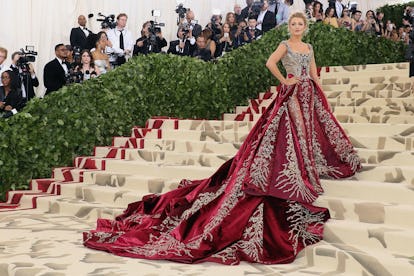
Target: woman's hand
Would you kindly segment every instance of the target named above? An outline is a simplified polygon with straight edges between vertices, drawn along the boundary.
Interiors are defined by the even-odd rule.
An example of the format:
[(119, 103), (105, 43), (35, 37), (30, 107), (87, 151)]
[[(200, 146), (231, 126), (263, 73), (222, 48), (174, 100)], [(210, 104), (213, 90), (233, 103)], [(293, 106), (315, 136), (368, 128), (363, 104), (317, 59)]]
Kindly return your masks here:
[(294, 85), (298, 83), (300, 80), (300, 78), (295, 76), (294, 77), (288, 78), (283, 81), (282, 84), (290, 86), (290, 85)]

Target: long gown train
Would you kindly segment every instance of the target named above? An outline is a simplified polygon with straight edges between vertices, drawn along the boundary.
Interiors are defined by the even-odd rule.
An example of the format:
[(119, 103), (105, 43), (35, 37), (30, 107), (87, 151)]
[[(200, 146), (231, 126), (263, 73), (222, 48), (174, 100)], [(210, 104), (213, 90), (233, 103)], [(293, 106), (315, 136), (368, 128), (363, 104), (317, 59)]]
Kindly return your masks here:
[(235, 157), (227, 161), (209, 178), (201, 180), (183, 180), (178, 188), (161, 195), (147, 195), (140, 201), (129, 204), (125, 212), (114, 220), (98, 219), (96, 230), (84, 232), (84, 243), (87, 247), (111, 252), (118, 255), (149, 259), (161, 259), (189, 263), (208, 261), (226, 264), (237, 264), (241, 261), (247, 261), (268, 264), (292, 262), (299, 251), (308, 245), (318, 242), (322, 237), (324, 223), (330, 218), (328, 209), (313, 206), (312, 202), (323, 192), (319, 177), (342, 178), (353, 175), (360, 167), (360, 161), (351, 143), (332, 113), (323, 92), (309, 77), (309, 69), (313, 51), (311, 45), (309, 54), (294, 53), (285, 41), (288, 51), (282, 61), (289, 75), (302, 76), (298, 84), (290, 86), (279, 86), (277, 97), (270, 105), (248, 135)]

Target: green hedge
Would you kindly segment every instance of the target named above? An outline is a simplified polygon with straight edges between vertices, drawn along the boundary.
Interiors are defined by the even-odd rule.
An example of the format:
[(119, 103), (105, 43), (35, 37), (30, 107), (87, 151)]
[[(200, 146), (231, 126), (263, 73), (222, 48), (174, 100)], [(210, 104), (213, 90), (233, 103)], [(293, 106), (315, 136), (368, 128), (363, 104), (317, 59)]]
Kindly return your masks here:
[[(65, 87), (43, 99), (33, 99), (23, 111), (8, 119), (0, 121), (0, 186), (3, 192), (9, 189), (26, 189), (30, 178), (50, 177), (52, 167), (71, 165), (74, 157), (81, 155), (90, 155), (95, 145), (109, 145), (113, 136), (129, 135), (132, 125), (143, 125), (150, 116), (159, 115), (187, 118), (219, 118), (222, 113), (229, 111), (237, 104), (242, 104), (276, 82), (265, 67), (265, 62), (280, 41), (287, 38), (286, 27), (269, 32), (260, 40), (227, 54), (216, 63), (206, 63), (192, 58), (161, 54), (136, 57), (124, 65), (98, 78), (88, 81), (81, 85), (77, 84)], [(318, 66), (397, 62), (403, 61), (404, 45), (318, 24), (310, 26), (310, 31), (306, 39), (314, 45)]]

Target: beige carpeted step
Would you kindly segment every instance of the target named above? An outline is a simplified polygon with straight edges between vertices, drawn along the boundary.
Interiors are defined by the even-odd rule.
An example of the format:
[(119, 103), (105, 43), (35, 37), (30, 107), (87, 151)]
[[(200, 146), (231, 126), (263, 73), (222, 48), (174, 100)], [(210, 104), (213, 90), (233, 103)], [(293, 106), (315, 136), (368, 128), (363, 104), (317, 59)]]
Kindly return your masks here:
[(392, 72), (390, 73), (401, 72), (408, 72), (409, 68), (409, 64), (407, 61), (402, 63), (398, 63), (376, 64), (357, 65), (337, 66), (331, 66), (322, 68), (321, 75), (336, 74), (341, 75), (345, 73), (361, 73), (365, 72), (370, 74), (374, 74), (381, 71), (387, 73)]
[(413, 95), (413, 91), (409, 88), (403, 90), (394, 90), (388, 91), (390, 90), (367, 91), (346, 91), (348, 92), (340, 91), (324, 91), (324, 92), (329, 101), (330, 100), (338, 98), (343, 99), (347, 98), (348, 99), (361, 100), (375, 98), (408, 98)]
[(396, 226), (372, 224), (368, 223), (357, 223), (345, 220), (332, 220), (325, 225), (324, 240), (327, 242), (335, 244), (344, 244), (358, 248), (367, 248), (373, 251), (377, 251), (381, 253), (398, 254), (407, 257), (414, 256), (414, 248), (406, 245), (410, 244), (414, 244), (414, 230), (407, 228), (401, 228)]
[(414, 204), (404, 204), (397, 202), (383, 202), (377, 199), (373, 200), (349, 198), (342, 196), (331, 196), (324, 194), (319, 197), (314, 204), (316, 206), (328, 208), (333, 219), (376, 224), (380, 225), (383, 224), (396, 226), (402, 228), (409, 228), (414, 229), (414, 221), (411, 216), (414, 212)]

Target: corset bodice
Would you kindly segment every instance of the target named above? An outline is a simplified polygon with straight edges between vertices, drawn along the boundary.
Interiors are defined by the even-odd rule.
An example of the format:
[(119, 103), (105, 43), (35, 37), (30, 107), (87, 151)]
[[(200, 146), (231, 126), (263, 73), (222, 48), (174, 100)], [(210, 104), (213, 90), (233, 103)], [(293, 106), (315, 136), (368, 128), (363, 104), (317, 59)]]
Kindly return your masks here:
[(286, 41), (281, 42), (287, 47), (287, 52), (285, 56), (281, 59), (283, 65), (286, 70), (287, 74), (291, 74), (295, 76), (309, 76), (310, 67), (311, 61), (311, 59), (313, 55), (313, 50), (311, 45), (307, 44), (309, 48), (309, 53), (301, 53), (292, 51), (292, 50)]

